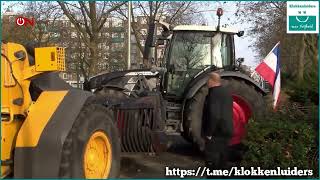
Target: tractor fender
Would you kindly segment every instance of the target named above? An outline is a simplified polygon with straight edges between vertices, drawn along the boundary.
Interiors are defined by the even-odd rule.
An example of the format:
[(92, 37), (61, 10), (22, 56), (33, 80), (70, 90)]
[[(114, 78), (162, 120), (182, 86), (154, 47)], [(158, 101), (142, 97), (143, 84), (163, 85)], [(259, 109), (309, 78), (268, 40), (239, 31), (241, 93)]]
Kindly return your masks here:
[(111, 81), (115, 79), (122, 78), (120, 77), (133, 76), (143, 75), (146, 76), (154, 76), (158, 75), (158, 72), (152, 72), (151, 69), (136, 69), (132, 70), (118, 71), (107, 73), (102, 73), (93, 77), (90, 78), (89, 83), (88, 81), (85, 85), (85, 90), (89, 90), (99, 88), (103, 86), (108, 84)]
[(14, 154), (14, 178), (55, 178), (59, 177), (59, 170), (63, 145), (79, 113), (89, 98), (93, 96), (92, 93), (74, 89), (58, 91), (43, 91), (37, 100), (30, 109), (27, 117), (18, 133), (16, 143)]
[[(243, 80), (250, 84), (255, 85), (253, 86), (264, 95), (268, 94), (267, 93), (260, 85), (248, 76), (242, 73), (234, 71), (224, 71), (220, 72), (216, 72), (220, 74), (221, 78), (232, 77), (234, 78)], [(209, 76), (205, 75), (211, 72), (208, 72), (203, 75), (197, 77), (199, 77), (194, 80), (196, 83), (192, 85), (192, 86), (186, 94), (185, 99), (186, 100), (192, 98), (196, 93), (199, 89), (207, 83), (208, 77)]]

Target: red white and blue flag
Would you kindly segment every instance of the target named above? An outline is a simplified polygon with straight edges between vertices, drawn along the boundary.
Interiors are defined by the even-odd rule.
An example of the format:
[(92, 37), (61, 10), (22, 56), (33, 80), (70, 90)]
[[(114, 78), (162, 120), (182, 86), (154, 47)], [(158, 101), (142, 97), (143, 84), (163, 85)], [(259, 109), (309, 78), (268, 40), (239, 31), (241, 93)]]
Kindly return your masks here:
[(264, 79), (270, 84), (272, 88), (273, 100), (273, 108), (275, 109), (278, 103), (279, 99), (281, 84), (280, 73), (281, 75), (280, 68), (280, 50), (279, 45), (280, 47), (280, 42), (278, 42), (270, 52), (264, 59), (256, 68), (256, 72), (260, 74), (262, 77)]

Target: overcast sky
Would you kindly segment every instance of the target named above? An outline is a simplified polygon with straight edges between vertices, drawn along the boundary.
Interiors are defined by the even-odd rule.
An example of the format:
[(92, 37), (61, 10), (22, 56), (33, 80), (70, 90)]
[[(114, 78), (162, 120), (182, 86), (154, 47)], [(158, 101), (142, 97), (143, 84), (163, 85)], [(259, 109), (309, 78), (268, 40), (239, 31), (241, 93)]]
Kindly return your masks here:
[[(245, 35), (239, 38), (240, 37), (235, 36), (235, 38), (236, 58), (242, 57), (245, 58), (244, 64), (250, 66), (254, 68), (258, 63), (257, 55), (252, 48), (248, 47), (252, 44), (253, 38), (254, 37), (249, 37), (246, 32), (250, 27), (250, 24), (245, 23), (241, 23), (241, 24), (236, 22), (235, 19), (234, 13), (237, 11), (236, 2), (229, 2), (231, 1), (226, 2), (222, 1), (218, 2), (212, 1), (213, 2), (209, 2), (209, 6), (205, 7), (203, 7), (203, 10), (208, 12), (203, 12), (203, 14), (207, 21), (208, 25), (217, 25), (218, 18), (217, 18), (215, 10), (219, 7), (222, 7), (224, 11), (224, 15), (221, 18), (221, 24), (227, 24), (240, 30), (244, 30), (245, 31)], [(1, 4), (2, 4), (1, 9), (1, 13), (3, 13), (4, 9), (13, 3), (17, 3), (15, 2), (6, 2), (2, 1)]]

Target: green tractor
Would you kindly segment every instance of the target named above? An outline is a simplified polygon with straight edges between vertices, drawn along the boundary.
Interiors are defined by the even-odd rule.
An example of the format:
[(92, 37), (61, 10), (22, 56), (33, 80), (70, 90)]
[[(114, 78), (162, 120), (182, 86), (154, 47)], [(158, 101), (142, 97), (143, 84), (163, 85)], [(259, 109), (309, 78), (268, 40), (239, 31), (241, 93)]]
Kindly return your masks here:
[[(155, 67), (100, 74), (91, 78), (86, 88), (102, 96), (120, 100), (138, 99), (144, 97), (156, 97), (159, 101), (157, 108), (149, 119), (151, 123), (157, 123), (156, 128), (149, 124), (144, 124), (143, 120), (139, 123), (135, 124), (131, 122), (127, 123), (122, 136), (123, 151), (133, 152), (142, 151), (149, 151), (151, 148), (142, 148), (150, 140), (160, 138), (154, 138), (154, 134), (171, 135), (181, 135), (187, 140), (201, 147), (205, 144), (201, 136), (202, 126), (202, 117), (207, 91), (206, 83), (207, 79), (207, 74), (211, 72), (218, 72), (221, 76), (223, 80), (223, 85), (231, 90), (233, 98), (233, 109), (234, 135), (229, 145), (240, 144), (246, 133), (246, 126), (250, 118), (262, 115), (265, 108), (264, 96), (266, 95), (266, 91), (256, 82), (248, 76), (239, 71), (239, 67), (244, 58), (235, 59), (235, 51), (234, 36), (242, 36), (243, 32), (232, 28), (220, 27), (220, 18), (221, 14), (218, 14), (219, 18), (219, 26), (209, 26), (181, 25), (173, 27), (165, 23), (158, 22), (150, 26), (146, 44), (144, 59), (151, 61), (149, 56), (155, 45), (165, 39), (166, 43), (165, 54), (160, 67)], [(156, 37), (157, 28), (162, 27), (162, 33), (161, 37)], [(118, 121), (122, 121), (123, 117), (118, 114)], [(148, 116), (142, 116), (138, 118), (145, 118)], [(144, 139), (145, 136), (152, 137)], [(117, 128), (124, 128), (122, 125)]]

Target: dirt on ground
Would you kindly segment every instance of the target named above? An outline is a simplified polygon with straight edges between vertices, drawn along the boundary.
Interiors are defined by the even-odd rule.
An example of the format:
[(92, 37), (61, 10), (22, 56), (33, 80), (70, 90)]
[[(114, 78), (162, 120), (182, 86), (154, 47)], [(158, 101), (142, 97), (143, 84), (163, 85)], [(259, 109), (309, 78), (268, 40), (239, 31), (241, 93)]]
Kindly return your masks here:
[[(189, 143), (179, 136), (171, 136), (169, 140), (173, 143), (168, 150), (159, 154), (141, 153), (126, 153), (122, 155), (121, 166), (121, 171), (120, 178), (171, 178), (165, 176), (165, 168), (168, 167), (172, 168), (191, 169), (196, 169), (200, 166), (204, 166), (204, 161), (203, 154)], [(180, 178), (178, 177), (171, 177), (174, 178)]]

